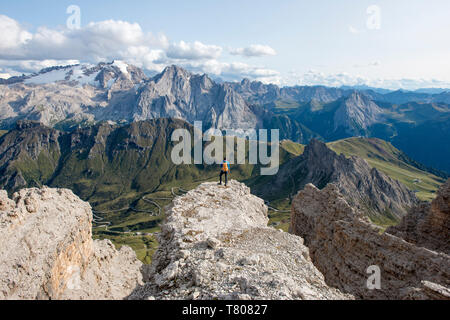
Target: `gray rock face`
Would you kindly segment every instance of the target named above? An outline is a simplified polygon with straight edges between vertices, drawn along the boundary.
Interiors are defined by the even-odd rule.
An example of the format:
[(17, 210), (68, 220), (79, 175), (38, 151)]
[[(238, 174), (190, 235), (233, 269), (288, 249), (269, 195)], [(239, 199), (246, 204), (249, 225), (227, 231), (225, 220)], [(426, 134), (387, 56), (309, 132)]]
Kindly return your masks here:
[(338, 130), (340, 128), (344, 128), (348, 134), (355, 136), (359, 135), (361, 129), (365, 130), (371, 125), (379, 121), (383, 112), (381, 108), (377, 106), (374, 102), (370, 100), (368, 96), (355, 92), (344, 100), (334, 114), (334, 130)]
[(338, 155), (323, 143), (313, 138), (302, 155), (289, 161), (281, 166), (278, 174), (265, 186), (255, 189), (255, 193), (267, 196), (277, 190), (285, 190), (289, 193), (295, 193), (310, 182), (320, 188), (324, 188), (329, 183), (333, 183), (338, 186), (339, 190), (351, 205), (365, 210), (371, 216), (393, 215), (399, 219), (406, 214), (407, 210), (417, 201), (414, 193), (409, 190), (399, 182), (390, 178), (375, 168), (371, 168), (365, 160), (357, 157), (346, 158), (343, 154)]
[(48, 126), (64, 123), (92, 122), (106, 120), (128, 122), (166, 117), (183, 119), (189, 122), (203, 121), (205, 126), (222, 129), (243, 129), (256, 128), (260, 125), (260, 121), (241, 96), (229, 84), (217, 84), (205, 75), (196, 75), (176, 66), (167, 67), (163, 72), (151, 79), (147, 78), (141, 69), (123, 62), (115, 62), (107, 64), (103, 63), (96, 66), (79, 65), (46, 69), (37, 74), (26, 77), (16, 84), (8, 85), (0, 85), (0, 126), (9, 127), (16, 121), (23, 119), (39, 121)]
[(397, 226), (388, 228), (387, 232), (402, 238), (407, 241), (422, 247), (430, 248), (431, 250), (440, 251), (450, 255), (450, 179), (445, 184), (441, 186), (436, 198), (430, 203), (423, 202), (413, 207)]
[[(268, 111), (260, 112), (254, 108), (282, 100), (303, 103), (313, 101), (317, 103), (327, 103), (349, 95), (351, 91), (318, 86), (312, 87), (292, 87), (280, 88), (275, 85), (249, 81), (245, 79), (240, 83), (215, 83), (206, 75), (193, 74), (177, 66), (169, 66), (161, 73), (152, 78), (147, 78), (141, 69), (120, 61), (109, 63), (101, 63), (96, 66), (82, 65), (48, 68), (36, 74), (17, 79), (17, 83), (0, 84), (0, 126), (11, 127), (14, 122), (21, 119), (36, 120), (48, 126), (84, 122), (90, 123), (105, 120), (130, 122), (165, 117), (178, 118), (190, 122), (203, 121), (205, 126), (222, 129), (250, 129), (261, 128), (270, 124), (274, 114)], [(364, 127), (374, 122), (379, 108), (372, 102), (361, 95), (355, 94), (359, 99), (348, 99), (336, 114), (336, 125), (351, 129), (360, 124)], [(285, 138), (289, 138), (295, 141), (307, 142), (299, 134), (305, 134), (305, 128), (288, 132), (281, 128)], [(295, 126), (301, 126), (301, 122), (287, 117), (277, 117), (278, 126), (290, 125), (284, 122), (296, 122)]]
[(242, 97), (238, 94), (228, 85), (217, 85), (210, 78), (205, 75), (194, 75), (181, 68), (172, 66), (165, 69), (164, 72), (158, 75), (143, 88), (137, 102), (137, 109), (133, 116), (133, 120), (142, 120), (151, 118), (168, 117), (184, 119), (192, 123), (195, 121), (203, 121), (207, 127), (221, 128), (240, 129), (255, 128), (258, 122), (255, 115), (251, 111)]
[(262, 105), (273, 102), (280, 98), (280, 89), (278, 86), (271, 84), (264, 84), (261, 82), (255, 81), (251, 81), (248, 79), (244, 79), (239, 83), (235, 82), (227, 84), (230, 86), (244, 98), (244, 99), (252, 104), (257, 104)]
[(14, 194), (13, 198), (9, 199), (5, 191), (0, 191), (0, 299), (123, 299), (143, 280), (140, 271), (141, 265), (131, 248), (124, 247), (118, 252), (109, 241), (92, 241), (92, 212), (89, 204), (82, 201), (67, 189), (50, 189), (45, 187), (41, 189), (24, 189)]
[[(36, 179), (49, 179), (56, 168), (58, 164), (58, 160), (61, 153), (59, 140), (61, 133), (54, 129), (43, 126), (36, 122), (28, 121), (18, 121), (16, 128), (17, 134), (6, 135), (0, 144), (0, 189), (5, 189), (9, 192), (16, 191), (25, 187), (31, 182), (31, 186), (39, 186), (40, 184)], [(29, 171), (34, 171), (32, 179), (26, 175)], [(37, 167), (35, 163), (41, 163)]]
[[(314, 265), (323, 273), (327, 284), (338, 288), (344, 292), (352, 294), (361, 299), (450, 299), (450, 256), (444, 253), (426, 249), (407, 242), (400, 238), (387, 233), (380, 234), (380, 230), (369, 222), (363, 213), (351, 207), (339, 192), (337, 187), (331, 183), (321, 191), (309, 183), (293, 200), (291, 215), (290, 233), (304, 237), (305, 245), (309, 248)], [(374, 284), (369, 277), (374, 272), (367, 269), (372, 266), (377, 266), (380, 271), (380, 289), (370, 289), (367, 283)]]
[(328, 103), (349, 95), (351, 91), (337, 88), (330, 88), (322, 86), (299, 86), (278, 88), (278, 86), (271, 84), (264, 84), (258, 81), (251, 81), (247, 79), (243, 79), (240, 83), (229, 83), (233, 88), (237, 92), (247, 101), (253, 104), (263, 105), (272, 103), (278, 100), (293, 101), (304, 103), (309, 102), (313, 100), (320, 103)]
[(205, 183), (181, 197), (175, 199), (170, 209), (159, 238), (160, 246), (153, 258), (153, 264), (147, 277), (148, 283), (131, 294), (130, 299), (293, 299), (345, 299), (353, 298), (327, 286), (322, 276), (310, 261), (308, 250), (304, 245), (301, 238), (267, 227), (267, 208), (262, 200), (250, 194), (250, 190), (244, 185), (233, 180), (227, 188), (211, 183)]

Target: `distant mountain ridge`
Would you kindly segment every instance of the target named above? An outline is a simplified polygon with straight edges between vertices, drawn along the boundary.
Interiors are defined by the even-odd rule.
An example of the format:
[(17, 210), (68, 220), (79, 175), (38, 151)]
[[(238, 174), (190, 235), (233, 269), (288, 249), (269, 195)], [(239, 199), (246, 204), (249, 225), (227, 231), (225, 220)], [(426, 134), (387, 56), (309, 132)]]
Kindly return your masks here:
[[(139, 259), (147, 262), (155, 245), (146, 234), (136, 242), (120, 235), (130, 231), (145, 233), (157, 231), (164, 216), (164, 206), (168, 204), (165, 200), (158, 200), (158, 205), (152, 204), (152, 199), (166, 199), (179, 194), (179, 190), (189, 190), (206, 181), (217, 183), (218, 167), (214, 165), (175, 165), (170, 158), (174, 145), (170, 138), (175, 129), (185, 128), (192, 134), (193, 126), (179, 119), (160, 118), (123, 124), (117, 124), (107, 121), (66, 131), (62, 131), (31, 121), (19, 121), (14, 129), (0, 136), (0, 189), (6, 189), (10, 195), (23, 188), (46, 186), (68, 188), (85, 201), (89, 201), (96, 214), (112, 224), (105, 230), (97, 220), (94, 233), (95, 237), (112, 239), (117, 244), (130, 244), (137, 250)], [(433, 192), (442, 180), (418, 167), (416, 163), (404, 160), (400, 152), (387, 143), (361, 138), (335, 142), (330, 148), (345, 155), (338, 156), (326, 147), (320, 149), (306, 167), (317, 172), (317, 177), (323, 176), (323, 182), (349, 181), (347, 190), (364, 195), (370, 194), (367, 188), (356, 192), (355, 176), (372, 184), (375, 202), (366, 204), (372, 209), (379, 212), (389, 201), (391, 194), (400, 196), (400, 207), (408, 204), (404, 199), (413, 199), (412, 191), (419, 190), (426, 195), (426, 200), (433, 197)], [(289, 163), (296, 163), (301, 159), (304, 146), (285, 140), (280, 143), (280, 169), (279, 173), (281, 184), (271, 183), (271, 192), (266, 192), (265, 200), (275, 202), (270, 205), (281, 209), (270, 213), (271, 225), (285, 229), (289, 216), (283, 213), (289, 203), (288, 196), (296, 192), (301, 181), (312, 181), (318, 184), (321, 180), (309, 179), (308, 171), (292, 170), (295, 186), (290, 178), (286, 181), (283, 177), (291, 168)], [(256, 193), (271, 182), (263, 181), (251, 181), (260, 175), (260, 165), (232, 165), (230, 178), (245, 182), (252, 187), (252, 192)], [(380, 163), (370, 163), (371, 167), (361, 159), (355, 160), (345, 158), (350, 154), (359, 156), (365, 159), (380, 159)], [(407, 185), (409, 190), (383, 175), (372, 169), (377, 167), (391, 177)], [(336, 167), (319, 166), (334, 158), (338, 159)], [(384, 220), (387, 216), (381, 211), (379, 221), (373, 221), (382, 225), (388, 225)], [(336, 172), (337, 179), (328, 179), (330, 172)], [(403, 209), (395, 210), (398, 215)]]
[[(336, 184), (340, 191), (353, 206), (368, 211), (371, 215), (376, 217), (382, 215), (390, 216), (393, 220), (400, 219), (417, 200), (413, 192), (397, 181), (390, 178), (375, 168), (371, 168), (364, 159), (354, 156), (348, 159), (342, 154), (338, 155), (323, 143), (313, 139), (305, 148), (304, 153), (298, 157), (290, 160), (281, 166), (278, 174), (271, 177), (261, 177), (256, 179), (254, 190), (256, 194), (265, 198), (285, 196), (292, 196), (304, 188), (307, 184), (312, 183), (321, 189), (330, 183)], [(282, 195), (276, 194), (278, 190)]]
[(122, 61), (114, 61), (110, 63), (101, 63), (96, 66), (82, 65), (49, 68), (33, 75), (6, 80), (0, 87), (0, 129), (10, 129), (19, 120), (35, 120), (60, 129), (71, 128), (78, 125), (88, 126), (100, 121), (113, 121), (117, 123), (129, 123), (142, 120), (170, 117), (184, 120), (189, 122), (202, 121), (205, 128), (231, 129), (243, 131), (250, 129), (280, 129), (280, 138), (306, 144), (312, 138), (330, 141), (354, 136), (375, 137), (389, 141), (415, 159), (429, 166), (450, 172), (450, 164), (446, 159), (450, 158), (450, 92), (441, 90), (412, 92), (403, 90), (384, 92), (370, 88), (332, 88), (321, 86), (308, 86), (280, 87), (246, 79), (239, 82), (215, 82), (207, 75), (194, 74), (176, 66), (169, 66), (162, 72), (152, 77), (146, 76), (143, 70)]

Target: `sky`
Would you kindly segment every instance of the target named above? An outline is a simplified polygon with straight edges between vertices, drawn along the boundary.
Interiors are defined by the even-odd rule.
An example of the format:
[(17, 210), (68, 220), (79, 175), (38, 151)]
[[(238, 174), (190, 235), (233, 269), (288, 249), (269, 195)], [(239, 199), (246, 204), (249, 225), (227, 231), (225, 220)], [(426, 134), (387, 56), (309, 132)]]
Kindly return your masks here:
[(143, 0), (98, 0), (94, 1), (60, 0), (18, 0), (0, 1), (0, 77), (5, 78), (18, 74), (36, 72), (42, 68), (57, 65), (119, 60), (139, 66), (150, 72), (161, 72), (166, 65), (176, 64), (198, 73), (207, 73), (212, 77), (237, 82), (244, 78), (282, 85), (365, 85), (394, 89), (413, 89), (435, 87), (450, 88), (450, 0), (325, 0), (307, 1), (281, 0), (277, 1), (257, 0), (198, 0), (192, 1), (170, 0), (161, 1)]

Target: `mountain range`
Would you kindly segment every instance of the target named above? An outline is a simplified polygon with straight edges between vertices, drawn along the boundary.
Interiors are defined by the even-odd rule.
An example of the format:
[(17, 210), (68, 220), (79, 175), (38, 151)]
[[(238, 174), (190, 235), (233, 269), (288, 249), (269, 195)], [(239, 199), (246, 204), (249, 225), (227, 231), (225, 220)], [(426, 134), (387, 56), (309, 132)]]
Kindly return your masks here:
[[(183, 128), (193, 133), (193, 126), (183, 120), (166, 118), (159, 118), (153, 120), (139, 121), (128, 124), (112, 124), (106, 121), (66, 132), (31, 121), (19, 121), (14, 129), (0, 137), (0, 187), (11, 194), (25, 187), (39, 187), (44, 185), (69, 188), (84, 200), (89, 201), (98, 211), (117, 210), (131, 205), (143, 210), (146, 206), (141, 199), (146, 194), (158, 192), (176, 186), (188, 189), (205, 180), (216, 179), (217, 167), (204, 165), (174, 165), (170, 159), (175, 142), (171, 142), (171, 135), (177, 129)], [(444, 180), (437, 171), (434, 175), (386, 142), (375, 139), (353, 139), (331, 143), (327, 146), (314, 138), (306, 147), (288, 140), (280, 142), (280, 168), (277, 175), (265, 177), (259, 175), (260, 165), (245, 164), (233, 166), (232, 177), (249, 183), (255, 193), (268, 200), (284, 199), (292, 196), (307, 183), (313, 183), (322, 188), (329, 182), (343, 183), (341, 191), (348, 197), (360, 192), (362, 202), (383, 216), (387, 207), (396, 218), (400, 217), (415, 200), (414, 191), (422, 199), (432, 199), (432, 194)]]
[[(34, 121), (24, 120), (18, 121), (12, 130), (0, 132), (0, 188), (6, 190), (11, 195), (24, 188), (49, 186), (69, 189), (93, 207), (95, 216), (93, 234), (96, 239), (109, 239), (119, 246), (130, 245), (136, 252), (140, 260), (148, 264), (157, 245), (152, 233), (159, 231), (165, 216), (165, 206), (170, 204), (172, 198), (207, 181), (217, 181), (218, 167), (213, 165), (174, 165), (170, 157), (175, 144), (170, 138), (175, 129), (185, 128), (193, 135), (194, 126), (182, 120), (168, 117), (149, 120), (118, 124), (107, 121), (77, 127), (70, 130), (59, 130)], [(264, 178), (260, 176), (260, 166), (251, 164), (233, 165), (229, 178), (246, 182), (251, 188), (253, 193), (261, 196), (270, 203), (269, 219), (271, 225), (284, 230), (288, 229), (290, 200), (307, 183), (313, 183), (323, 188), (328, 182), (337, 184), (349, 203), (365, 210), (373, 222), (383, 227), (387, 227), (397, 223), (404, 214), (418, 199), (431, 201), (445, 176), (438, 171), (430, 172), (428, 168), (411, 159), (387, 142), (372, 138), (350, 138), (326, 144), (314, 139), (306, 146), (287, 140), (280, 141), (280, 167), (277, 176)]]
[(257, 177), (254, 186), (254, 192), (266, 199), (276, 196), (279, 191), (285, 196), (294, 195), (310, 183), (322, 189), (330, 183), (334, 183), (352, 206), (356, 208), (363, 209), (372, 216), (386, 216), (395, 221), (401, 218), (416, 201), (414, 193), (398, 181), (392, 179), (377, 169), (370, 166), (364, 159), (354, 156), (348, 158), (342, 154), (338, 155), (321, 142), (314, 139), (305, 148), (303, 154), (288, 161), (281, 166), (277, 175), (268, 177)]
[(145, 76), (144, 70), (121, 61), (93, 65), (78, 65), (47, 68), (35, 74), (2, 80), (0, 84), (0, 129), (12, 129), (18, 120), (35, 120), (57, 129), (68, 130), (77, 126), (88, 126), (101, 121), (112, 121), (116, 123), (129, 123), (142, 120), (161, 118), (178, 118), (189, 122), (202, 121), (205, 129), (210, 128), (243, 130), (263, 128), (280, 129), (280, 138), (306, 144), (313, 137), (327, 142), (354, 136), (375, 137), (388, 141), (414, 159), (430, 167), (450, 172), (450, 92), (441, 90), (435, 91), (383, 91), (370, 88), (333, 88), (321, 86), (307, 86), (281, 87), (245, 79), (240, 82), (215, 82), (207, 75), (194, 74), (176, 66), (169, 66), (162, 72), (152, 77)]

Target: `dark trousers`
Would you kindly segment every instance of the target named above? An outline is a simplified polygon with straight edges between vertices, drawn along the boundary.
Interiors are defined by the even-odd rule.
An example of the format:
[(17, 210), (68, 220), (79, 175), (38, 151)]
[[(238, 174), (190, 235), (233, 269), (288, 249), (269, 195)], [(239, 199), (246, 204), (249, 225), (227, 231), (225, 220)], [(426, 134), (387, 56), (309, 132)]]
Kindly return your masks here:
[(222, 182), (222, 176), (225, 175), (225, 185), (227, 185), (228, 181), (228, 172), (224, 171), (221, 171), (220, 176), (220, 185)]

